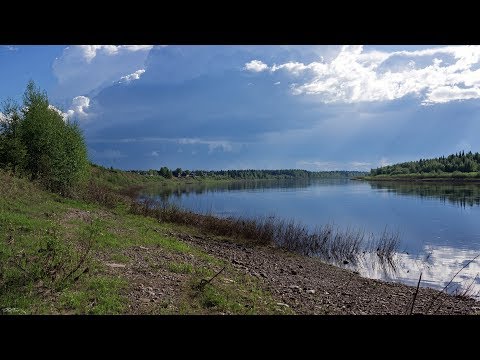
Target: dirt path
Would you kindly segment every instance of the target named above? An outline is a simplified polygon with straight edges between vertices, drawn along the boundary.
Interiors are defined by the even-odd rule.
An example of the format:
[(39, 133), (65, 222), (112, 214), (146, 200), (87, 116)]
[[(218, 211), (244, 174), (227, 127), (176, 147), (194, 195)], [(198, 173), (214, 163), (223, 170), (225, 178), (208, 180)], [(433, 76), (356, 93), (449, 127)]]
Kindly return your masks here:
[[(210, 254), (230, 261), (235, 268), (259, 278), (280, 303), (291, 308), (298, 314), (404, 314), (409, 311), (412, 298), (416, 288), (405, 285), (364, 278), (353, 272), (323, 263), (317, 259), (304, 257), (271, 247), (248, 247), (235, 243), (231, 243), (224, 241), (217, 241), (208, 237), (193, 237), (187, 234), (175, 234), (180, 238), (189, 243), (197, 246)], [(480, 312), (480, 303), (473, 300), (442, 294), (435, 290), (421, 287), (416, 298), (413, 314), (425, 314), (432, 303), (432, 299), (439, 295), (428, 313), (433, 314), (474, 314)]]

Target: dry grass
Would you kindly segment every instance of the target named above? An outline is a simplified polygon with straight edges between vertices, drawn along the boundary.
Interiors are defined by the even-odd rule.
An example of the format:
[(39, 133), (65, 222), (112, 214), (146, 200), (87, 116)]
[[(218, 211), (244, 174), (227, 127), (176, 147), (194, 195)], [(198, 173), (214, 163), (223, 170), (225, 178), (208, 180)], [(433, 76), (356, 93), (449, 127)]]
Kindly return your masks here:
[(255, 244), (266, 245), (276, 245), (296, 253), (309, 256), (317, 256), (335, 262), (355, 262), (358, 257), (368, 252), (374, 251), (382, 262), (391, 262), (399, 244), (399, 233), (388, 233), (386, 229), (378, 238), (371, 234), (367, 237), (364, 231), (356, 229), (348, 229), (344, 230), (336, 229), (330, 224), (317, 228), (313, 231), (309, 230), (304, 224), (291, 220), (280, 219), (274, 216), (268, 216), (251, 218), (235, 217), (222, 218), (208, 214), (198, 214), (171, 204), (157, 202), (149, 197), (131, 205), (131, 211), (136, 214), (153, 217), (162, 222), (170, 222), (195, 227), (212, 234), (222, 236), (245, 239)]

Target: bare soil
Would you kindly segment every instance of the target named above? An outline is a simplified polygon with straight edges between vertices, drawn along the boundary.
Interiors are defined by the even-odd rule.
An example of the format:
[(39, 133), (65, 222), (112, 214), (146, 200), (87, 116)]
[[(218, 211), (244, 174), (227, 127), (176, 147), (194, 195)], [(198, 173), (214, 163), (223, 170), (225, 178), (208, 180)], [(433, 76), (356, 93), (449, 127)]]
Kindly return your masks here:
[[(358, 273), (325, 263), (318, 259), (297, 255), (272, 246), (253, 246), (225, 240), (219, 240), (207, 235), (195, 236), (184, 233), (169, 233), (215, 257), (228, 261), (238, 271), (258, 278), (262, 287), (271, 293), (277, 306), (291, 309), (295, 314), (339, 314), (362, 315), (370, 314), (385, 315), (401, 315), (410, 313), (411, 301), (417, 288), (403, 284), (386, 282), (361, 277)], [(122, 251), (129, 261), (125, 266), (106, 260), (108, 271), (113, 274), (120, 274), (130, 282), (131, 286), (127, 296), (129, 300), (129, 313), (137, 314), (156, 313), (163, 308), (169, 313), (178, 313), (181, 300), (184, 296), (190, 275), (169, 272), (163, 265), (170, 261), (191, 263), (196, 266), (202, 265), (205, 261), (186, 254), (176, 254), (166, 253), (161, 248), (137, 246)], [(478, 314), (480, 309), (480, 302), (468, 298), (451, 296), (433, 289), (420, 287), (412, 314)]]
[[(210, 254), (230, 261), (236, 268), (259, 278), (278, 301), (290, 307), (298, 314), (367, 314), (398, 315), (410, 313), (411, 302), (415, 292), (415, 287), (365, 278), (352, 271), (328, 264), (317, 259), (290, 253), (274, 247), (250, 247), (236, 243), (224, 241), (217, 241), (211, 238), (177, 234), (186, 242), (194, 244)], [(467, 298), (451, 296), (433, 289), (420, 287), (414, 306), (413, 314), (426, 314), (429, 308), (428, 314), (474, 314), (480, 311), (480, 302)]]

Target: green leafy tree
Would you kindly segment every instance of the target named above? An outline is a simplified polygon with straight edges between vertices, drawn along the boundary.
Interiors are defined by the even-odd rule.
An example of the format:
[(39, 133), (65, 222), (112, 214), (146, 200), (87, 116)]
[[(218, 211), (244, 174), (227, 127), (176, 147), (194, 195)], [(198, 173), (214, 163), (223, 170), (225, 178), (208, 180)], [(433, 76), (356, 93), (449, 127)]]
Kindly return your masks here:
[(68, 192), (87, 176), (88, 164), (87, 150), (82, 132), (77, 123), (68, 121), (57, 111), (49, 106), (47, 94), (35, 86), (34, 82), (30, 80), (25, 91), (21, 111), (17, 105), (10, 104), (5, 108), (7, 120), (2, 126), (0, 151), (3, 159), (0, 163), (1, 167), (12, 167), (16, 170), (20, 169), (33, 180), (37, 180), (50, 190), (64, 194)]
[(8, 100), (3, 105), (2, 112), (0, 115), (0, 167), (9, 169), (15, 173), (22, 171), (25, 165), (26, 158), (27, 154), (25, 146), (22, 142), (20, 133), (21, 129), (20, 127), (21, 115), (17, 105), (12, 100)]
[(159, 175), (163, 177), (168, 179), (172, 178), (173, 175), (171, 170), (167, 167), (161, 167), (159, 171)]
[(182, 169), (181, 168), (177, 168), (177, 169), (173, 171), (173, 176), (177, 177), (181, 177), (182, 173)]

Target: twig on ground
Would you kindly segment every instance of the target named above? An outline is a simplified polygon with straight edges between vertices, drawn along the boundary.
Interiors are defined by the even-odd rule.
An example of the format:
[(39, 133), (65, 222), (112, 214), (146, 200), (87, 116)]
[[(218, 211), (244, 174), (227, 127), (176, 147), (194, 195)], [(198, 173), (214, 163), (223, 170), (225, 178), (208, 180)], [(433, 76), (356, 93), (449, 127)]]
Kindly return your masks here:
[(208, 284), (222, 272), (225, 270), (226, 266), (226, 264), (224, 267), (211, 278), (209, 280), (203, 279), (201, 279), (200, 284), (199, 283), (198, 288), (200, 291), (204, 289), (204, 287)]
[(418, 294), (419, 288), (422, 276), (422, 272), (421, 271), (417, 285), (416, 290), (413, 297), (412, 302), (412, 303), (409, 315), (411, 315), (413, 314), (414, 306), (416, 299), (416, 298)]

